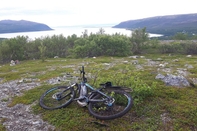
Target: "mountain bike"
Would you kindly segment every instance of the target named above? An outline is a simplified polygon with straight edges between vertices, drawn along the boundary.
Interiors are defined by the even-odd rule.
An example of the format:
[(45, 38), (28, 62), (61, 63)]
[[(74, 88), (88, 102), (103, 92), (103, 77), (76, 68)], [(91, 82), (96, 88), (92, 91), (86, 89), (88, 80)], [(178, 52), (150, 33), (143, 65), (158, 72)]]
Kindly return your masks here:
[(82, 70), (80, 70), (81, 81), (78, 83), (71, 84), (68, 86), (57, 86), (50, 89), (45, 92), (40, 98), (39, 103), (42, 108), (50, 110), (62, 108), (67, 106), (73, 102), (73, 101), (77, 101), (77, 103), (81, 106), (88, 106), (88, 109), (89, 113), (98, 119), (106, 120), (113, 119), (120, 117), (121, 117), (127, 113), (131, 109), (133, 104), (133, 100), (130, 94), (123, 89), (122, 88), (124, 87), (118, 86), (113, 86), (111, 82), (107, 82), (103, 84), (100, 84), (101, 88), (95, 88), (88, 84), (87, 79), (85, 76), (84, 66), (82, 66)]

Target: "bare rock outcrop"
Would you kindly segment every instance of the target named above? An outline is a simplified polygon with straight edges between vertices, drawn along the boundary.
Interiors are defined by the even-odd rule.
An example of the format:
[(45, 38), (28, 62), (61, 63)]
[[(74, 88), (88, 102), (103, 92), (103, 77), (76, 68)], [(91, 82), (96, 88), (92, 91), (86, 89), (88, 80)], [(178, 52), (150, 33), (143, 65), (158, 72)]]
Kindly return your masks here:
[(190, 86), (190, 82), (184, 77), (180, 75), (176, 76), (171, 74), (168, 74), (165, 76), (161, 74), (158, 74), (155, 78), (155, 79), (159, 79), (163, 81), (167, 86), (171, 86), (182, 87), (186, 87)]

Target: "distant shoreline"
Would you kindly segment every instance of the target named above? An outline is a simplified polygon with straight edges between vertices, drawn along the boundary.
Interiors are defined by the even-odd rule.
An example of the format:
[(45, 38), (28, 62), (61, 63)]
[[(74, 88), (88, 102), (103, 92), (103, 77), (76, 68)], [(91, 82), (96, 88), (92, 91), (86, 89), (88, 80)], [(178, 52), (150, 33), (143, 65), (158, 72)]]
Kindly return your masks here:
[[(44, 30), (32, 31), (27, 31), (15, 32), (4, 33), (0, 33), (1, 36), (1, 34), (5, 34), (18, 33), (24, 33), (33, 32), (37, 32), (48, 31), (52, 31), (56, 29), (51, 29), (49, 30)], [(0, 38), (1, 38), (1, 37), (0, 36)]]
[[(27, 36), (31, 39), (33, 39), (48, 36), (58, 35), (62, 35), (66, 37), (68, 36), (72, 36), (74, 34), (78, 36), (79, 37), (83, 34), (81, 33), (85, 31), (83, 30), (87, 30), (89, 36), (91, 32), (92, 33), (94, 34), (98, 32), (100, 28), (101, 27), (95, 28), (91, 28), (75, 27), (66, 27), (64, 28), (54, 28), (53, 30), (47, 31), (40, 31), (28, 32), (16, 33), (12, 33), (0, 34), (0, 38), (13, 38), (17, 36)], [(103, 30), (104, 28), (106, 34), (113, 35), (111, 34), (119, 33), (128, 36), (128, 37), (131, 36), (132, 31), (124, 29), (108, 27), (103, 27)], [(158, 37), (158, 34), (150, 34), (150, 37)]]

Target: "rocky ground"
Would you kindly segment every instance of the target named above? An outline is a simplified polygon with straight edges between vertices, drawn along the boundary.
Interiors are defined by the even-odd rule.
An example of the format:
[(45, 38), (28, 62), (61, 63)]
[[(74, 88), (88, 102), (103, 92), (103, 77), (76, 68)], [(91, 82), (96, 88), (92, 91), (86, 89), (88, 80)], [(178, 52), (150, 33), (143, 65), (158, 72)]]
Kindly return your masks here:
[[(49, 124), (41, 119), (41, 116), (37, 115), (34, 115), (31, 110), (32, 105), (28, 105), (18, 104), (12, 107), (8, 107), (8, 105), (12, 99), (12, 96), (22, 95), (22, 91), (31, 89), (33, 88), (41, 85), (40, 81), (36, 79), (29, 79), (15, 80), (2, 83), (3, 79), (1, 77), (0, 80), (0, 102), (1, 100), (0, 109), (0, 118), (3, 122), (3, 124), (6, 128), (6, 130), (11, 131), (50, 131), (55, 130), (55, 127)], [(130, 56), (131, 60), (122, 60), (121, 62), (125, 63), (126, 64), (131, 64), (135, 66), (137, 70), (143, 70), (148, 67), (155, 68), (157, 69), (157, 74), (155, 74), (155, 79), (159, 79), (163, 81), (166, 85), (179, 87), (190, 86), (190, 83), (197, 84), (197, 79), (192, 79), (192, 81), (187, 81), (189, 80), (184, 77), (187, 77), (189, 73), (187, 69), (194, 68), (193, 65), (187, 64), (185, 64), (184, 68), (182, 67), (176, 67), (176, 69), (172, 71), (172, 69), (168, 66), (169, 67), (166, 66), (170, 64), (166, 62), (165, 62), (158, 58), (159, 59), (155, 61), (148, 59), (143, 58), (145, 57)], [(67, 76), (63, 77), (54, 78), (46, 81), (44, 81), (50, 84), (56, 84), (61, 81), (65, 81)], [(116, 62), (108, 63), (104, 63), (104, 65), (108, 68), (114, 66), (117, 61)], [(143, 64), (139, 64), (139, 59), (144, 59), (146, 62)], [(177, 60), (173, 60), (173, 62), (179, 61)], [(175, 75), (170, 73), (175, 72)], [(166, 74), (168, 75), (163, 75)]]
[(17, 80), (13, 81), (12, 81), (1, 84), (0, 89), (1, 87), (0, 92), (1, 96), (0, 97), (1, 104), (0, 105), (0, 117), (4, 122), (3, 124), (6, 128), (6, 130), (11, 131), (51, 131), (55, 129), (56, 128), (52, 126), (47, 123), (48, 122), (43, 121), (39, 115), (35, 115), (31, 113), (31, 106), (33, 105), (28, 105), (18, 104), (13, 107), (8, 107), (8, 105), (11, 100), (11, 98), (12, 96), (21, 95), (21, 91), (24, 90), (28, 90), (35, 87), (40, 85), (40, 83), (33, 80), (29, 83), (25, 83), (19, 80), (20, 81)]

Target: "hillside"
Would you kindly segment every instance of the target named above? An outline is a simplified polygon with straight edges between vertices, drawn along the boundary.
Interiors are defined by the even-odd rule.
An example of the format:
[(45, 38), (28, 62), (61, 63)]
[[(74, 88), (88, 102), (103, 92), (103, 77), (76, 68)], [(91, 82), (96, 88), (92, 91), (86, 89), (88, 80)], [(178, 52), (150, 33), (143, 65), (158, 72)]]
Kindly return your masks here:
[(178, 32), (185, 32), (191, 34), (197, 34), (197, 12), (196, 14), (192, 14), (176, 15), (161, 16), (145, 18), (143, 19), (131, 20), (122, 22), (119, 24), (114, 26), (114, 28), (124, 28), (134, 30), (132, 29), (142, 28), (146, 27), (147, 31), (147, 32), (152, 33), (158, 34), (162, 34), (166, 36), (173, 35)]
[[(196, 62), (197, 56), (186, 57), (185, 55), (170, 55), (153, 54), (140, 57), (133, 56), (127, 57), (103, 57), (78, 59), (62, 58), (48, 59), (44, 62), (37, 60), (22, 61), (18, 64), (10, 66), (9, 64), (2, 65), (0, 64), (0, 116), (0, 131), (22, 131), (25, 129), (37, 131), (106, 131), (197, 131), (197, 87), (179, 87), (171, 86), (156, 78), (159, 74), (172, 74), (183, 77), (183, 75), (190, 80), (197, 80), (197, 66)], [(130, 111), (121, 118), (110, 120), (98, 120), (88, 113), (88, 108), (79, 106), (75, 101), (65, 108), (54, 110), (46, 110), (40, 107), (39, 100), (42, 94), (47, 90), (58, 85), (67, 85), (72, 82), (76, 81), (80, 82), (80, 69), (81, 65), (85, 65), (86, 76), (89, 84), (95, 87), (99, 87), (99, 84), (110, 80), (114, 85), (118, 85), (132, 88), (134, 92), (130, 92), (134, 101), (134, 105)], [(107, 108), (111, 113), (121, 108)], [(168, 78), (172, 80), (176, 82), (176, 77)], [(160, 64), (168, 63), (161, 68)], [(137, 61), (139, 61), (135, 64), (132, 64)]]
[(12, 20), (3, 20), (1, 21), (0, 22), (0, 33), (9, 33), (24, 32), (39, 31), (53, 30), (50, 27), (44, 24), (40, 23), (34, 22), (23, 20), (18, 21)]

